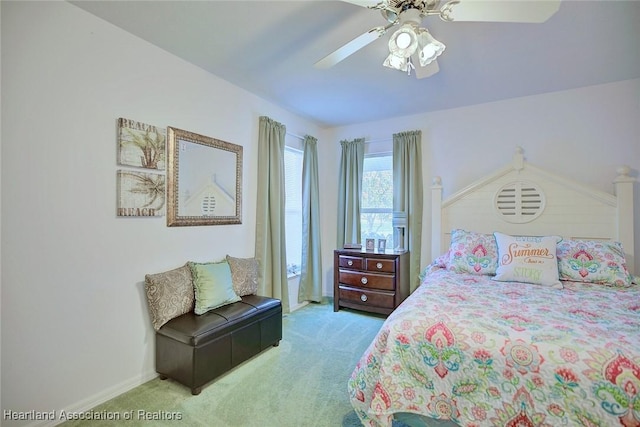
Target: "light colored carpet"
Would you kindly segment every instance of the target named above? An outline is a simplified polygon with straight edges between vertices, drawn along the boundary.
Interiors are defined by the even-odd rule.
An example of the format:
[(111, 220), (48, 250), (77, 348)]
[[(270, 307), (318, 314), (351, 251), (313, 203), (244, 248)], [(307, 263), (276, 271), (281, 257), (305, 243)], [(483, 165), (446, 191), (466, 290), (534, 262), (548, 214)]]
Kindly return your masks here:
[[(333, 303), (311, 304), (283, 317), (283, 339), (278, 347), (270, 348), (204, 387), (200, 395), (192, 396), (189, 389), (171, 380), (154, 379), (93, 409), (94, 412), (120, 415), (120, 421), (67, 421), (63, 426), (155, 426), (176, 426), (176, 417), (180, 418), (179, 424), (191, 426), (222, 427), (339, 427), (353, 427), (361, 425), (349, 402), (347, 390), (347, 381), (355, 365), (385, 320), (383, 316), (350, 310), (333, 311)], [(131, 420), (123, 423), (124, 415), (131, 415)]]

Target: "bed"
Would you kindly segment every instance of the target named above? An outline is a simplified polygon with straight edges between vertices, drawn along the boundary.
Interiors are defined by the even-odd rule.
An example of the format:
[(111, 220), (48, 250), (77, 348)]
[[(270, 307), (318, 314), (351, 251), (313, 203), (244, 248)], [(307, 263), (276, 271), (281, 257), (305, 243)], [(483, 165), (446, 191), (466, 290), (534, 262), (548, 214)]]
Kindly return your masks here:
[(413, 426), (640, 426), (640, 287), (634, 273), (633, 187), (635, 180), (626, 168), (618, 168), (614, 195), (601, 192), (528, 164), (519, 148), (508, 166), (443, 200), (441, 182), (436, 179), (432, 190), (432, 253), (440, 255), (421, 273), (421, 284), (388, 318), (356, 366), (347, 384), (351, 403), (364, 426), (408, 425)]

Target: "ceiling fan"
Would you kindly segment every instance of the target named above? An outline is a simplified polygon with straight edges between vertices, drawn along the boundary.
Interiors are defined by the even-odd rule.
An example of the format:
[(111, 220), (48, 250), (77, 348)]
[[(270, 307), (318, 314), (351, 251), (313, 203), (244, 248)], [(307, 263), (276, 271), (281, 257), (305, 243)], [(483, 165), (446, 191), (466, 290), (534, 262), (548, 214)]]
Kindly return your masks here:
[(441, 20), (448, 22), (503, 22), (542, 23), (559, 10), (560, 0), (451, 0), (447, 1), (433, 0), (342, 0), (371, 9), (379, 10), (388, 24), (375, 27), (352, 40), (317, 62), (315, 68), (329, 68), (386, 34), (393, 27), (400, 26), (389, 38), (389, 54), (382, 64), (387, 67), (409, 73), (414, 69), (418, 79), (432, 76), (439, 71), (436, 59), (445, 49), (445, 45), (433, 37), (427, 29), (419, 27), (426, 16), (439, 16)]

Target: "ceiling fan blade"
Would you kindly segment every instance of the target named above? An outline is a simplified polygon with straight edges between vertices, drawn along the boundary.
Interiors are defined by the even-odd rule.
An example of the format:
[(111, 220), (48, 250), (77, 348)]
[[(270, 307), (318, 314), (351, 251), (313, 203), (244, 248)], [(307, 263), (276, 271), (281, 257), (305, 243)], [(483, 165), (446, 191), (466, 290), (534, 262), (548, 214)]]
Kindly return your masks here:
[(525, 0), (521, 1), (493, 0), (460, 0), (459, 4), (455, 4), (451, 6), (449, 15), (454, 22), (510, 22), (533, 23), (540, 23), (544, 22), (557, 12), (560, 6), (560, 0)]
[(376, 27), (357, 37), (325, 57), (314, 64), (315, 67), (322, 69), (332, 67), (349, 56), (381, 37), (392, 25), (392, 24), (382, 27)]
[(427, 65), (423, 67), (418, 64), (415, 68), (416, 78), (419, 79), (426, 78), (430, 77), (434, 75), (439, 72), (439, 66), (436, 60)]
[(345, 2), (368, 8), (373, 7), (379, 4), (379, 0), (343, 0), (341, 1)]

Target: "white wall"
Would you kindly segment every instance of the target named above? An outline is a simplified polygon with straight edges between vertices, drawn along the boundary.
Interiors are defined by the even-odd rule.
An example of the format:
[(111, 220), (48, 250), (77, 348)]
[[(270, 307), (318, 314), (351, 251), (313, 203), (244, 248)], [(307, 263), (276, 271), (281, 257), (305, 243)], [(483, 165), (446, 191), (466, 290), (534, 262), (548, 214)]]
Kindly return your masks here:
[[(153, 376), (153, 338), (143, 292), (143, 275), (176, 267), (188, 260), (220, 259), (227, 253), (250, 257), (254, 252), (258, 117), (263, 114), (287, 125), (288, 131), (298, 135), (311, 134), (319, 138), (319, 157), (325, 295), (332, 295), (332, 254), (336, 239), (336, 198), (339, 140), (363, 136), (369, 139), (390, 141), (393, 132), (422, 129), (425, 190), (434, 174), (442, 176), (447, 195), (509, 161), (517, 145), (524, 147), (527, 160), (556, 172), (564, 172), (608, 192), (618, 164), (629, 164), (636, 174), (640, 168), (640, 79), (360, 125), (323, 130), (162, 51), (65, 2), (0, 2), (2, 39), (1, 227), (2, 345), (2, 408), (17, 411), (35, 410), (86, 409)], [(164, 218), (116, 218), (116, 120), (119, 116), (159, 126), (171, 125), (244, 146), (243, 225), (166, 228)], [(640, 187), (636, 186), (636, 246), (640, 244)], [(424, 233), (423, 264), (431, 257), (428, 226)], [(429, 225), (427, 205), (424, 224)]]
[[(241, 257), (254, 255), (258, 117), (264, 114), (282, 123), (294, 134), (321, 136), (318, 127), (221, 80), (65, 2), (1, 2), (2, 11), (2, 326), (2, 410), (83, 410), (155, 376), (153, 338), (143, 290), (144, 275), (178, 267), (188, 260), (201, 261), (222, 259), (227, 253)], [(166, 218), (116, 218), (116, 121), (119, 116), (159, 126), (174, 126), (244, 146), (242, 225), (166, 228)]]
[[(364, 137), (368, 140), (388, 140), (390, 145), (393, 133), (410, 130), (422, 130), (423, 168), (425, 203), (423, 223), (422, 266), (430, 262), (430, 187), (433, 176), (442, 176), (445, 197), (510, 162), (517, 146), (523, 147), (526, 159), (536, 165), (557, 173), (563, 174), (607, 192), (612, 192), (617, 166), (629, 164), (636, 179), (640, 170), (640, 79), (631, 80), (468, 107), (331, 129), (325, 140), (330, 142), (320, 154), (326, 174), (321, 183), (330, 189), (337, 188), (338, 163), (334, 160), (340, 156), (339, 140)], [(337, 238), (334, 233), (325, 233), (323, 244), (323, 264), (325, 272), (325, 292), (332, 292), (332, 251)], [(640, 182), (635, 187), (635, 265), (640, 267)], [(331, 191), (322, 191), (322, 203), (326, 212), (337, 212), (337, 202)], [(327, 215), (323, 217), (323, 230), (336, 230), (336, 215)]]

